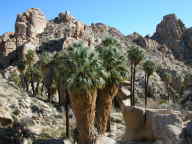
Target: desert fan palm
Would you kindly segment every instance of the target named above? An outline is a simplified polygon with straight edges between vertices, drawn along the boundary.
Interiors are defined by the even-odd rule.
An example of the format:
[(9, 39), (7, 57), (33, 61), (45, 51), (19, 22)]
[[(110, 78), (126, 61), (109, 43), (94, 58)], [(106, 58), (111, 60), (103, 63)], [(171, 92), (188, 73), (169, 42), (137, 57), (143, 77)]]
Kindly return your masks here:
[(148, 60), (144, 62), (143, 67), (143, 68), (145, 72), (145, 109), (146, 111), (147, 104), (148, 90), (149, 79), (150, 77), (154, 72), (156, 68), (155, 63), (149, 60)]
[(110, 115), (112, 108), (112, 102), (113, 98), (117, 95), (119, 83), (124, 80), (127, 79), (128, 75), (127, 64), (126, 56), (117, 40), (112, 38), (107, 38), (102, 42), (101, 46), (97, 48), (97, 50), (99, 54), (99, 56), (103, 63), (103, 65), (107, 74), (105, 78), (106, 84), (104, 88), (98, 90), (97, 108), (96, 111), (96, 124), (99, 134), (103, 135), (106, 131), (107, 127), (107, 123), (110, 117)]
[(92, 144), (95, 139), (94, 129), (95, 111), (96, 103), (97, 89), (102, 87), (105, 83), (104, 78), (103, 80), (103, 75), (105, 75), (102, 65), (102, 63), (98, 58), (98, 56), (94, 49), (85, 47), (82, 43), (75, 43), (75, 44), (68, 48), (64, 53), (59, 66), (61, 68), (62, 77), (64, 84), (69, 92), (69, 96), (71, 101), (73, 111), (77, 120), (77, 125), (79, 129), (80, 133), (80, 144)]
[(131, 67), (131, 105), (134, 106), (135, 104), (135, 80), (136, 68), (139, 63), (143, 60), (144, 56), (143, 50), (139, 47), (135, 46), (132, 46), (128, 51), (128, 57), (130, 61)]

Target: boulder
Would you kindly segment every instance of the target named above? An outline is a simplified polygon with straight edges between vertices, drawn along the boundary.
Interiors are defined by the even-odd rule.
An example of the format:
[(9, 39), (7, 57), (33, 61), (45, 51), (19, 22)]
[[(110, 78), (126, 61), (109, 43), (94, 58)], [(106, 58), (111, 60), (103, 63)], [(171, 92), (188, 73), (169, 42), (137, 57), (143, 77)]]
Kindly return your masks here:
[(81, 37), (82, 37), (83, 34), (85, 30), (85, 25), (79, 21), (76, 21), (75, 25), (76, 23), (76, 37), (77, 39)]
[(97, 139), (96, 144), (118, 144), (116, 141), (108, 137), (103, 136), (99, 136)]
[(165, 109), (147, 109), (145, 114), (144, 108), (139, 107), (123, 106), (122, 105), (122, 110), (124, 118), (126, 125), (126, 129), (125, 134), (123, 138), (125, 140), (137, 140), (135, 141), (142, 140), (146, 140), (150, 141), (159, 140), (163, 142), (163, 144), (176, 144), (179, 140), (179, 136), (181, 132), (182, 128), (182, 120), (181, 120), (176, 112)]
[(12, 116), (11, 118), (10, 110), (7, 108), (0, 106), (0, 127), (7, 127), (12, 125), (13, 121)]

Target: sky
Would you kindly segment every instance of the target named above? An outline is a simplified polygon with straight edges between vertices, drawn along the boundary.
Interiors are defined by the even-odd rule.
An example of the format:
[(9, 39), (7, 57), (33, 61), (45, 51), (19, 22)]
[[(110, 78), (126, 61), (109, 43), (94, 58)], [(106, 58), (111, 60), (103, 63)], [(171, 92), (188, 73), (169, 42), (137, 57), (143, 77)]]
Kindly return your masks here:
[(25, 11), (29, 8), (40, 8), (48, 19), (52, 19), (57, 16), (60, 12), (69, 11), (74, 16), (78, 19), (87, 24), (99, 22), (115, 27), (123, 33), (127, 35), (134, 32), (138, 32), (143, 35), (151, 34), (155, 33), (156, 25), (162, 20), (163, 16), (171, 13), (175, 13), (186, 25), (188, 27), (192, 26), (192, 0), (1, 0), (0, 9), (0, 34), (3, 34), (5, 32), (14, 32), (14, 27), (17, 14)]

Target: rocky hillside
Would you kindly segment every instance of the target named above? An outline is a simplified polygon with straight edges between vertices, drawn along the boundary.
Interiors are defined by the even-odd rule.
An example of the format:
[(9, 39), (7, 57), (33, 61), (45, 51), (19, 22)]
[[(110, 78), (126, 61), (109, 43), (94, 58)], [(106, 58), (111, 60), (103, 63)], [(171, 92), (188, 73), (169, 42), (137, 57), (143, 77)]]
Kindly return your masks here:
[[(151, 36), (143, 36), (137, 33), (134, 33), (126, 36), (116, 29), (102, 23), (97, 23), (88, 25), (78, 20), (68, 12), (61, 13), (55, 18), (49, 21), (40, 9), (32, 8), (18, 15), (15, 24), (15, 32), (8, 32), (0, 36), (0, 69), (5, 77), (8, 78), (11, 71), (14, 71), (14, 67), (25, 55), (28, 50), (32, 50), (36, 52), (37, 56), (37, 60), (42, 53), (46, 51), (52, 54), (58, 53), (76, 41), (81, 41), (86, 45), (90, 47), (95, 47), (101, 43), (101, 41), (107, 37), (114, 37), (120, 42), (121, 46), (124, 50), (128, 50), (131, 46), (136, 45), (141, 47), (145, 53), (145, 58), (153, 60), (157, 65), (157, 70), (151, 78), (150, 84), (150, 96), (151, 100), (150, 105), (151, 108), (161, 108), (163, 107), (176, 109), (180, 111), (185, 108), (191, 111), (192, 95), (191, 86), (192, 76), (190, 76), (192, 56), (192, 28), (186, 28), (182, 21), (173, 14), (168, 15), (163, 17), (163, 20), (157, 25), (156, 32)], [(57, 136), (63, 136), (64, 122), (63, 113), (58, 111), (55, 107), (46, 103), (39, 99), (30, 97), (25, 93), (18, 90), (9, 84), (8, 81), (0, 77), (0, 107), (4, 107), (0, 111), (0, 123), (4, 126), (8, 126), (17, 120), (22, 121), (26, 121), (26, 123), (32, 125), (31, 131), (33, 131), (37, 134), (41, 134), (50, 131), (53, 138), (55, 132)], [(136, 89), (138, 105), (143, 106), (144, 90), (144, 73), (142, 69), (142, 64), (137, 69)], [(125, 124), (117, 117), (123, 117), (115, 112), (113, 120), (117, 127), (113, 132), (111, 136), (112, 138), (117, 139), (117, 132), (120, 133), (125, 129)], [(174, 96), (177, 100), (176, 104), (171, 105), (165, 102), (169, 96)], [(172, 76), (168, 89), (165, 77), (166, 72), (170, 72)], [(53, 125), (56, 131), (52, 131), (51, 125)], [(165, 127), (169, 129), (169, 126)]]
[[(157, 98), (162, 97), (167, 98), (167, 89), (163, 80), (164, 73), (168, 71), (172, 74), (171, 91), (172, 91), (171, 95), (177, 95), (180, 99), (184, 94), (186, 99), (191, 99), (187, 97), (191, 94), (187, 93), (186, 97), (185, 89), (189, 90), (190, 86), (190, 81), (184, 89), (183, 83), (187, 74), (191, 71), (190, 61), (192, 60), (191, 43), (191, 28), (186, 28), (182, 21), (173, 14), (168, 15), (163, 17), (163, 20), (157, 25), (156, 32), (151, 36), (146, 36), (144, 37), (137, 33), (134, 33), (127, 36), (123, 35), (121, 32), (114, 28), (106, 25), (102, 23), (98, 23), (87, 25), (77, 19), (68, 12), (61, 13), (55, 18), (49, 21), (40, 9), (32, 8), (24, 12), (17, 15), (15, 26), (15, 32), (8, 32), (0, 36), (0, 68), (5, 69), (11, 65), (15, 65), (19, 60), (23, 58), (26, 52), (30, 49), (34, 50), (38, 55), (45, 51), (49, 51), (53, 54), (62, 50), (74, 42), (81, 40), (88, 46), (98, 46), (104, 38), (112, 36), (116, 38), (121, 44), (126, 51), (131, 45), (137, 45), (141, 47), (145, 50), (146, 59), (152, 59), (158, 66), (158, 72), (154, 75), (150, 85), (152, 94)], [(144, 84), (143, 80), (144, 74), (142, 70), (139, 70), (137, 82), (138, 87), (137, 91), (138, 95), (142, 97)]]

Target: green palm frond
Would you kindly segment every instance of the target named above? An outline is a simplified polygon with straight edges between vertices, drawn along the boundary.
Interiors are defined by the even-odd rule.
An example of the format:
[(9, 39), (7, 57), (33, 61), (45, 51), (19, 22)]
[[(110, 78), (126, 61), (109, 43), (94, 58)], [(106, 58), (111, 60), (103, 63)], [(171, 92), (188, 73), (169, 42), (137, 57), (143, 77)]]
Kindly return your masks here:
[(51, 54), (49, 52), (45, 52), (41, 54), (40, 57), (40, 61), (42, 65), (48, 65), (52, 60), (53, 59)]
[(126, 55), (123, 51), (120, 45), (116, 39), (110, 38), (108, 38), (102, 42), (101, 46), (97, 48), (97, 52), (99, 53), (99, 56), (102, 61), (106, 72), (105, 77), (106, 75), (105, 80), (106, 80), (108, 84), (117, 84), (122, 81), (128, 78), (127, 60)]
[(35, 52), (32, 50), (28, 50), (26, 56), (25, 54), (26, 62), (29, 66), (30, 65), (34, 62), (35, 58)]
[(156, 66), (155, 63), (149, 60), (148, 60), (144, 62), (143, 67), (143, 68), (145, 72), (148, 76), (152, 75), (155, 70), (156, 70)]
[(105, 82), (102, 76), (104, 70), (102, 66), (102, 62), (99, 60), (98, 55), (95, 51), (94, 49), (85, 47), (82, 43), (76, 43), (70, 47), (61, 54), (56, 56), (55, 60), (57, 67), (58, 71), (59, 71), (63, 81), (68, 88), (68, 89), (75, 90), (80, 90), (85, 89), (85, 90), (98, 88), (102, 87), (105, 83)]
[(128, 51), (128, 57), (131, 63), (135, 65), (135, 66), (139, 64), (144, 58), (144, 52), (140, 47), (136, 46), (132, 46)]

